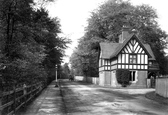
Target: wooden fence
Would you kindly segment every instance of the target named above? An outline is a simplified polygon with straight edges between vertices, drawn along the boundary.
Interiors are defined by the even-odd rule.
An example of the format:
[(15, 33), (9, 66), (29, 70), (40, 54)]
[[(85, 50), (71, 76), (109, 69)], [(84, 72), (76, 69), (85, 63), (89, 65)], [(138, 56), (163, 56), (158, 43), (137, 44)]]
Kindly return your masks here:
[(15, 114), (16, 111), (23, 106), (24, 106), (33, 98), (42, 91), (42, 89), (46, 86), (44, 82), (42, 82), (28, 86), (24, 86), (20, 88), (14, 88), (14, 90), (6, 92), (1, 92), (0, 97), (0, 115), (10, 115)]
[(168, 98), (168, 77), (160, 77), (162, 78), (157, 78), (156, 81), (156, 92), (157, 94), (166, 98)]

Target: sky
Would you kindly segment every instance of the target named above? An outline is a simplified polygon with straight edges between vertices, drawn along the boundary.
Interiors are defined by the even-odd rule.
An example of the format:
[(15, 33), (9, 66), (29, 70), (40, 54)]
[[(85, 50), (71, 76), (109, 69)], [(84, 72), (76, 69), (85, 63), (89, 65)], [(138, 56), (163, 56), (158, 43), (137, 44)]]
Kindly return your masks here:
[[(87, 25), (87, 20), (90, 16), (91, 12), (95, 10), (99, 5), (103, 4), (103, 3), (108, 0), (55, 0), (55, 2), (47, 6), (47, 10), (49, 11), (49, 15), (52, 17), (57, 17), (60, 19), (61, 29), (63, 34), (60, 36), (66, 37), (72, 40), (72, 42), (69, 46), (69, 48), (65, 51), (66, 57), (64, 57), (64, 63), (69, 62), (69, 58), (74, 50), (78, 43), (78, 39), (80, 39), (84, 34), (84, 29)], [(147, 4), (151, 6), (155, 9), (158, 16), (158, 24), (160, 25), (161, 29), (167, 32), (168, 34), (168, 17), (167, 10), (168, 12), (167, 0), (130, 0), (130, 2), (134, 5), (136, 5)]]

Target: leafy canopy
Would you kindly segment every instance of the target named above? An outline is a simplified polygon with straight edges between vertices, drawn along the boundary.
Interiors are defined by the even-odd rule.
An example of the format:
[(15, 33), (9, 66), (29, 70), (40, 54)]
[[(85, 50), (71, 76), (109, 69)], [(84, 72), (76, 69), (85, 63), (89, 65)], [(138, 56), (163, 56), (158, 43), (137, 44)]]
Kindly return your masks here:
[[(163, 50), (166, 46), (166, 42), (164, 41), (167, 36), (167, 35), (159, 26), (157, 22), (158, 17), (155, 10), (150, 6), (148, 5), (133, 6), (129, 1), (115, 0), (110, 0), (102, 4), (96, 11), (92, 12), (90, 17), (88, 20), (88, 25), (85, 30), (85, 35), (79, 40), (79, 44), (77, 48), (73, 54), (72, 53), (71, 62), (73, 68), (81, 71), (76, 66), (82, 64), (80, 65), (84, 65), (78, 61), (75, 61), (75, 60), (84, 58), (85, 61), (87, 57), (92, 63), (87, 64), (94, 67), (89, 71), (95, 71), (95, 73), (98, 73), (98, 60), (100, 48), (99, 47), (99, 43), (103, 41), (112, 42), (118, 42), (119, 38), (118, 37), (121, 33), (121, 32), (123, 25), (126, 25), (130, 27), (130, 29), (136, 29), (138, 32), (138, 36), (143, 43), (148, 43), (151, 47), (158, 62), (160, 67), (160, 73), (163, 74), (167, 74), (166, 62), (166, 58), (164, 57), (165, 53)], [(76, 54), (80, 54), (80, 51), (82, 55), (78, 55)]]
[[(1, 0), (0, 3), (0, 60), (1, 68), (0, 68), (2, 76), (0, 77), (1, 81), (5, 84), (16, 83), (21, 83), (19, 84), (27, 83), (27, 84), (35, 82), (43, 81), (52, 80), (55, 75), (49, 73), (55, 73), (55, 65), (61, 63), (64, 55), (64, 49), (68, 46), (65, 44), (69, 43), (69, 40), (65, 38), (59, 37), (58, 34), (61, 33), (60, 24), (58, 18), (50, 18), (47, 11), (43, 7), (35, 8), (35, 4), (33, 0)], [(51, 0), (42, 0), (47, 2)]]

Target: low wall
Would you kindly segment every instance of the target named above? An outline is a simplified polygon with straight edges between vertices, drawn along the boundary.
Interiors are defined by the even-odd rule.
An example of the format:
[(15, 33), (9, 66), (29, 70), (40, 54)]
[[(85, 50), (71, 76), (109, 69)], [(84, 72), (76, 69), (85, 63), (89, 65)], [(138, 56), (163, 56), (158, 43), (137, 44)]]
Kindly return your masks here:
[(97, 77), (89, 77), (79, 76), (75, 76), (75, 81), (82, 81), (90, 83), (97, 84), (98, 86), (99, 82), (99, 78)]
[(157, 78), (156, 81), (156, 92), (157, 94), (166, 98), (168, 98), (168, 77), (164, 77), (160, 78)]
[(74, 79), (76, 81), (86, 81), (86, 79), (82, 76), (75, 76)]

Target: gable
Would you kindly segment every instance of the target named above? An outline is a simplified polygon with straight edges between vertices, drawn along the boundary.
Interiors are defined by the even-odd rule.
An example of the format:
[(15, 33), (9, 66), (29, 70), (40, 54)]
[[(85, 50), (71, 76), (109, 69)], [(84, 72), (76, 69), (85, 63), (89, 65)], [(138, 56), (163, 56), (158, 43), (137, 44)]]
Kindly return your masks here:
[(100, 43), (100, 50), (101, 48), (100, 57), (98, 58), (110, 59), (114, 57), (117, 57), (119, 53), (143, 53), (147, 54), (150, 60), (155, 60), (155, 57), (151, 48), (149, 44), (144, 44), (136, 37), (137, 36), (133, 34), (129, 36), (131, 37), (127, 39), (123, 42), (125, 43), (110, 43), (104, 42)]
[(137, 52), (141, 52), (139, 51), (138, 50), (138, 49), (142, 51), (141, 53), (146, 53), (150, 59), (152, 57), (148, 51), (145, 47), (144, 44), (142, 44), (140, 40), (136, 37), (137, 36), (133, 34), (129, 39), (125, 40), (123, 44), (121, 44), (123, 45), (116, 49), (116, 51), (112, 56), (111, 54), (111, 58), (118, 56), (118, 54), (122, 52), (125, 47), (128, 48), (126, 49), (130, 51), (129, 52), (133, 53), (134, 52), (135, 54), (135, 50)]
[(139, 42), (135, 39), (131, 39), (125, 46), (122, 50), (121, 52), (124, 53), (130, 53), (143, 54), (145, 53), (145, 50), (144, 49)]
[(156, 60), (152, 50), (149, 44), (144, 44), (145, 47), (150, 54), (152, 56), (148, 59), (151, 60)]

